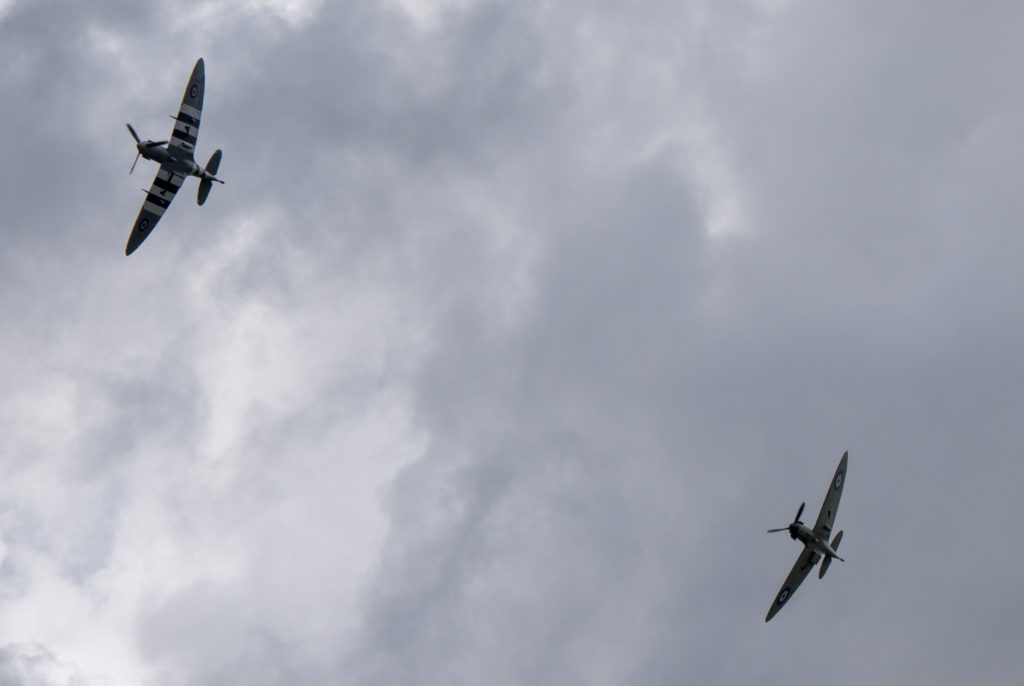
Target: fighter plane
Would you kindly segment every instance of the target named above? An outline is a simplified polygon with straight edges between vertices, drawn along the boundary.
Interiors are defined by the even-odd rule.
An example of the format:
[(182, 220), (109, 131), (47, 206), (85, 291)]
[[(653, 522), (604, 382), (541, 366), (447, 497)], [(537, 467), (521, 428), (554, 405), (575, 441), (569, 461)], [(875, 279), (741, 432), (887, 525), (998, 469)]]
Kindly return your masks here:
[(195, 65), (186, 88), (177, 116), (170, 115), (176, 121), (169, 141), (141, 140), (130, 123), (125, 125), (137, 143), (137, 155), (129, 173), (133, 171), (140, 156), (159, 163), (160, 167), (135, 222), (126, 247), (126, 255), (132, 254), (153, 230), (188, 175), (200, 177), (197, 201), (199, 205), (203, 205), (212, 187), (212, 182), (225, 183), (215, 176), (222, 157), (222, 151), (218, 149), (212, 155), (204, 169), (195, 162), (193, 155), (201, 118), (205, 83), (204, 62), (201, 57)]
[(820, 559), (824, 557), (819, 572), (819, 579), (824, 576), (833, 558), (845, 561), (835, 553), (844, 533), (840, 530), (830, 544), (829, 540), (844, 485), (847, 468), (848, 452), (844, 452), (833, 478), (813, 529), (808, 528), (799, 520), (806, 503), (802, 503), (793, 522), (784, 528), (769, 529), (768, 533), (788, 531), (792, 539), (802, 541), (804, 548), (783, 584), (764, 620), (769, 621), (781, 609), (803, 581), (811, 569)]

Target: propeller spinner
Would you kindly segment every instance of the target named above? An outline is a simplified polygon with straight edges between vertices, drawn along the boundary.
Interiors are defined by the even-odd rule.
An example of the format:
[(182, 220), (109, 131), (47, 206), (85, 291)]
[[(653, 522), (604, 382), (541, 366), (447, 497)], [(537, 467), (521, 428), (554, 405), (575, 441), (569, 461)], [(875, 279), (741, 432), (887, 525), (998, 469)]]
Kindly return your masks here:
[(780, 528), (770, 529), (766, 531), (769, 533), (785, 531), (788, 531), (790, 526), (794, 524), (802, 523), (800, 519), (806, 503), (804, 502), (800, 506), (792, 523), (786, 527)]
[(142, 153), (144, 149), (165, 145), (169, 141), (154, 141), (150, 140), (142, 141), (130, 123), (126, 123), (127, 128), (137, 144), (137, 154), (129, 173), (133, 172), (139, 157)]

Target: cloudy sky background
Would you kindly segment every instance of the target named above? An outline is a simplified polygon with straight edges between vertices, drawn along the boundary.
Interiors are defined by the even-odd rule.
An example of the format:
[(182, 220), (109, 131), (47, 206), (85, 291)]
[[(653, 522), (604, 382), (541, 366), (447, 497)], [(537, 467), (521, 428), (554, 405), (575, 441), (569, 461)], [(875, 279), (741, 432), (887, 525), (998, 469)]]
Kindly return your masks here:
[[(1011, 683), (1024, 674), (1019, 491), (1024, 475), (1024, 358), (1021, 161), (1024, 155), (1020, 3), (720, 1), (198, 0), (0, 0), (0, 208), (0, 436), (0, 684), (656, 685), (702, 683)], [(167, 138), (191, 67), (204, 56), (208, 82), (197, 159), (223, 148), (222, 186), (198, 209), (190, 180), (141, 250), (126, 259), (123, 246), (156, 167), (142, 160), (129, 178), (134, 148), (124, 121), (152, 140)], [(765, 536), (807, 501), (812, 521), (842, 451), (850, 450), (849, 478), (839, 516), (846, 562), (812, 578), (769, 625), (762, 620), (800, 548), (785, 536)]]

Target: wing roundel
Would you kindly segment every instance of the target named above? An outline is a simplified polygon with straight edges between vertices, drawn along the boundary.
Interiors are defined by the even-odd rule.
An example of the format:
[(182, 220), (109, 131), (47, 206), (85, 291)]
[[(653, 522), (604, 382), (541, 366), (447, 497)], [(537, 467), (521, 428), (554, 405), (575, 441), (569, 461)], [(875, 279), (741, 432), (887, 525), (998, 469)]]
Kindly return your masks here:
[(810, 571), (820, 558), (820, 555), (807, 545), (795, 563), (777, 595), (764, 621), (770, 621), (775, 614), (780, 611), (792, 595), (802, 583)]
[(184, 177), (161, 166), (151, 186), (131, 232), (126, 248), (126, 255), (131, 255), (141, 244), (153, 230), (184, 181)]

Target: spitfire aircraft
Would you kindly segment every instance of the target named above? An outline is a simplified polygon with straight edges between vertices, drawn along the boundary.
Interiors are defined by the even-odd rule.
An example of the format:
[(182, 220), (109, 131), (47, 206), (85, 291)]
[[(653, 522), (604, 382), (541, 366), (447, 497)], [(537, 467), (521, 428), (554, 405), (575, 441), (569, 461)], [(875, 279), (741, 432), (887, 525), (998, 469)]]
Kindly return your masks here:
[(823, 558), (819, 572), (819, 579), (824, 576), (833, 558), (843, 561), (836, 553), (844, 532), (839, 531), (829, 544), (829, 540), (843, 489), (847, 469), (848, 453), (844, 452), (833, 478), (813, 529), (808, 528), (799, 520), (806, 503), (801, 504), (793, 522), (784, 528), (769, 529), (768, 533), (788, 531), (792, 539), (802, 541), (804, 548), (783, 584), (767, 614), (765, 621), (769, 621), (783, 606), (800, 585), (814, 565)]
[(186, 88), (178, 114), (172, 117), (176, 121), (169, 141), (141, 140), (130, 123), (126, 125), (137, 144), (137, 155), (130, 171), (134, 170), (139, 156), (158, 162), (160, 167), (135, 222), (126, 247), (126, 256), (135, 251), (155, 227), (187, 176), (199, 176), (198, 204), (203, 205), (212, 187), (212, 182), (225, 183), (215, 176), (221, 160), (222, 153), (219, 149), (215, 151), (204, 169), (196, 163), (193, 156), (199, 128), (203, 103), (205, 79), (204, 62), (201, 57), (196, 63)]

